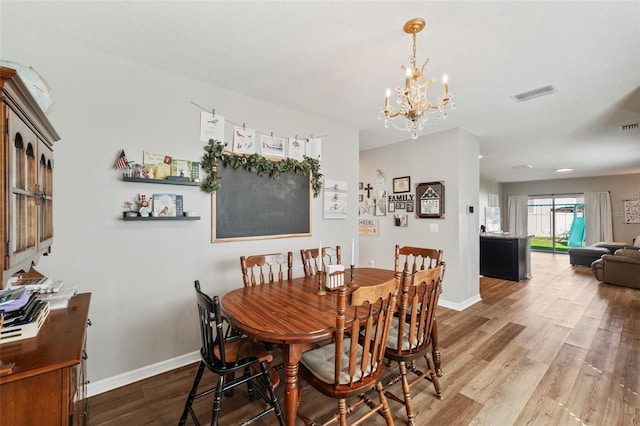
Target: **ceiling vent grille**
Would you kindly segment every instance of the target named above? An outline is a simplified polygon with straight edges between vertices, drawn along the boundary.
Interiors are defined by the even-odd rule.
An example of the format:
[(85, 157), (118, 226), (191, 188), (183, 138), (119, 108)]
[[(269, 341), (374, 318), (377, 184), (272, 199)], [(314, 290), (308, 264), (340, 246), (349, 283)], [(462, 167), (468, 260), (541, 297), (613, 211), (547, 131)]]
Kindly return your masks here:
[(511, 96), (518, 102), (521, 102), (537, 97), (553, 93), (553, 92), (558, 91), (556, 87), (552, 85), (548, 85), (541, 87), (524, 92), (517, 94)]
[(619, 130), (622, 132), (632, 131), (633, 130), (637, 130), (640, 126), (638, 123), (633, 124), (623, 125), (619, 126)]

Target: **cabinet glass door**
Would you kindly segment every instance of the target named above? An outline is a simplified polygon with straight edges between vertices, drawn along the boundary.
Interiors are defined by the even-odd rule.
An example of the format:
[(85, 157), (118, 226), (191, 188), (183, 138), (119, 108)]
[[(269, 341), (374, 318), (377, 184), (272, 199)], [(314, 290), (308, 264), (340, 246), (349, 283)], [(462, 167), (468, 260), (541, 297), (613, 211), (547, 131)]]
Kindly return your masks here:
[(12, 164), (10, 212), (14, 219), (12, 232), (9, 237), (10, 243), (9, 266), (12, 266), (34, 255), (37, 249), (37, 214), (36, 181), (37, 173), (36, 160), (37, 140), (35, 134), (14, 115), (10, 115), (9, 125), (10, 133), (10, 160)]

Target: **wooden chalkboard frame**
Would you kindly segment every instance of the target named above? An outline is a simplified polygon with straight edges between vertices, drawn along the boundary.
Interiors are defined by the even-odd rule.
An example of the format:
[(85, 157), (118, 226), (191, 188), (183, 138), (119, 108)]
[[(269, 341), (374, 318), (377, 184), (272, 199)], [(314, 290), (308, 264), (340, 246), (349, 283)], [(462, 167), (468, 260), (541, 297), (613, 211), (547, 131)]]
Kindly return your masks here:
[[(221, 178), (221, 185), (219, 189), (211, 194), (211, 233), (212, 243), (243, 241), (265, 239), (303, 237), (311, 235), (312, 188), (311, 183), (311, 175), (296, 175), (294, 171), (281, 173), (279, 177), (260, 176), (245, 169), (228, 167), (218, 162), (217, 171)], [(279, 232), (273, 232), (264, 229), (251, 233), (257, 235), (243, 235), (249, 231), (245, 225), (241, 227), (234, 223), (231, 230), (222, 228), (217, 219), (234, 212), (247, 216), (237, 220), (243, 220), (249, 227), (261, 223), (261, 218), (268, 217), (265, 211), (260, 208), (260, 202), (273, 206), (267, 211), (271, 213), (272, 220), (279, 220)], [(302, 215), (295, 216), (298, 220), (290, 223), (291, 216), (284, 216), (289, 211), (302, 212)], [(288, 183), (288, 189), (296, 192), (283, 197), (281, 192), (282, 186)], [(267, 198), (254, 202), (251, 194), (257, 192)], [(220, 200), (230, 201), (233, 196), (233, 203), (228, 202), (228, 210), (220, 204)], [(292, 227), (291, 231), (282, 228)], [(226, 209), (221, 212), (217, 209)], [(246, 209), (241, 208), (246, 205)], [(236, 215), (231, 218), (236, 219)]]

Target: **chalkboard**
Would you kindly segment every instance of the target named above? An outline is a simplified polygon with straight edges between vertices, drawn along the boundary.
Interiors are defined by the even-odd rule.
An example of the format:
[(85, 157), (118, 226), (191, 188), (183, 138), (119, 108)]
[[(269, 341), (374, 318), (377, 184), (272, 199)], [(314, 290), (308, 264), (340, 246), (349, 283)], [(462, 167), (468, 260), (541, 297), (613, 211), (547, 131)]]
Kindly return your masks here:
[(266, 176), (259, 176), (242, 168), (235, 169), (218, 164), (218, 173), (221, 178), (221, 186), (212, 196), (212, 242), (300, 236), (310, 236), (310, 213), (311, 191), (309, 175), (298, 175), (293, 172), (284, 172), (277, 178)]

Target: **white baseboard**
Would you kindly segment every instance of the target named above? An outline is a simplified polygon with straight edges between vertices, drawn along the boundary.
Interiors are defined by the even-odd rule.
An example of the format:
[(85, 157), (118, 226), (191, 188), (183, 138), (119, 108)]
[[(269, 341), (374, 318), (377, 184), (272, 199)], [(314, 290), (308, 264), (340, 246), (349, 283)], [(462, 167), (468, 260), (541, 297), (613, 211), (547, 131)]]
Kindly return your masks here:
[(482, 300), (480, 295), (480, 293), (459, 303), (449, 302), (451, 301), (444, 300), (440, 297), (438, 305), (441, 306), (458, 311), (462, 311), (465, 309)]
[(197, 351), (147, 366), (98, 381), (87, 384), (87, 396), (90, 397), (133, 383), (178, 368), (200, 361), (200, 352)]

